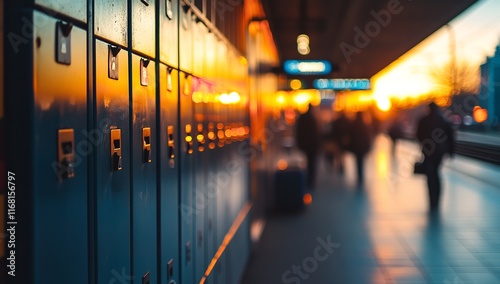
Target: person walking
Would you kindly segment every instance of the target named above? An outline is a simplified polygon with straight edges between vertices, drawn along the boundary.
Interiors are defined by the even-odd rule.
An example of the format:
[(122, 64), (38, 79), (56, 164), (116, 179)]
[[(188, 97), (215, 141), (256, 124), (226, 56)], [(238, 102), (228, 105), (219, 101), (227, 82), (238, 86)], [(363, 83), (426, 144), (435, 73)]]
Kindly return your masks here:
[(309, 106), (308, 111), (298, 117), (296, 124), (296, 140), (298, 148), (306, 155), (307, 161), (307, 182), (310, 189), (314, 187), (316, 175), (316, 169), (317, 157), (320, 145), (320, 134), (318, 125), (315, 117), (313, 113), (313, 107), (310, 103)]
[(433, 212), (438, 210), (441, 191), (441, 185), (439, 171), (444, 155), (447, 154), (452, 157), (455, 151), (455, 136), (452, 126), (443, 117), (438, 106), (434, 103), (429, 103), (429, 113), (420, 119), (417, 126), (416, 136), (421, 146), (423, 157), (424, 155), (424, 171), (427, 178), (427, 182), (429, 197), (429, 203), (430, 211)]
[(357, 112), (355, 119), (350, 126), (349, 143), (349, 148), (351, 152), (355, 155), (356, 160), (356, 164), (358, 185), (361, 186), (364, 181), (364, 159), (367, 153), (370, 151), (372, 142), (371, 132), (369, 126), (363, 121), (363, 112)]
[(330, 145), (332, 157), (331, 156), (330, 162), (335, 169), (342, 173), (344, 172), (344, 151), (346, 150), (349, 137), (349, 130), (350, 122), (343, 111), (339, 113), (339, 117), (333, 120), (330, 124), (329, 132), (327, 133), (325, 138), (328, 144)]

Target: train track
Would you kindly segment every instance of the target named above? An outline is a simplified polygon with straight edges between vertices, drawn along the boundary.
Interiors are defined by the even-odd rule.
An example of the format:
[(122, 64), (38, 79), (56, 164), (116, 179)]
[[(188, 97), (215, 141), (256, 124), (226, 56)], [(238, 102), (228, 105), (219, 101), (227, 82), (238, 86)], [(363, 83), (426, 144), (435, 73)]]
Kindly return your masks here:
[(500, 145), (485, 144), (481, 143), (466, 141), (456, 141), (456, 153), (461, 155), (471, 157), (480, 160), (492, 163), (500, 166)]

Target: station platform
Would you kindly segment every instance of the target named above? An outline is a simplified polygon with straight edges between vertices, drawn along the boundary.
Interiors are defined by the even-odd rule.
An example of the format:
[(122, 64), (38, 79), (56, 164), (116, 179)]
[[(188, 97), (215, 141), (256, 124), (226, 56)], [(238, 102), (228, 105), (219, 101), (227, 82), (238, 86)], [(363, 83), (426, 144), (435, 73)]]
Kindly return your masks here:
[(345, 173), (341, 174), (327, 168), (324, 162), (320, 161), (317, 186), (312, 192), (313, 201), (302, 213), (288, 215), (273, 215), (268, 218), (260, 240), (256, 244), (241, 283), (248, 284), (307, 283), (322, 284), (342, 283), (430, 283), (449, 284), (468, 283), (495, 284), (500, 283), (500, 220), (500, 167), (457, 155), (452, 159), (446, 160), (441, 171), (442, 186), (441, 207), (437, 214), (429, 214), (425, 176), (412, 174), (413, 161), (418, 157), (418, 146), (410, 141), (399, 141), (393, 153), (390, 139), (380, 135), (375, 141), (373, 150), (365, 162), (365, 183), (361, 188), (356, 185), (354, 158), (348, 154), (345, 158)]

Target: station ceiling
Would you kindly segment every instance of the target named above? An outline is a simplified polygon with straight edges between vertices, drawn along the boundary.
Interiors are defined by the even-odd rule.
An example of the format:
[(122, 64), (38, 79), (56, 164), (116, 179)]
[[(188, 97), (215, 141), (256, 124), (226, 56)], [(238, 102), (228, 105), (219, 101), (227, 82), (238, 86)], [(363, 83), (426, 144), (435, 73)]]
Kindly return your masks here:
[[(263, 6), (273, 34), (281, 61), (288, 59), (330, 60), (334, 66), (334, 72), (329, 76), (336, 78), (369, 78), (374, 75), (476, 2), (478, 0), (262, 0)], [(297, 50), (297, 38), (298, 34), (307, 34), (309, 38), (310, 53), (306, 55), (300, 55)]]

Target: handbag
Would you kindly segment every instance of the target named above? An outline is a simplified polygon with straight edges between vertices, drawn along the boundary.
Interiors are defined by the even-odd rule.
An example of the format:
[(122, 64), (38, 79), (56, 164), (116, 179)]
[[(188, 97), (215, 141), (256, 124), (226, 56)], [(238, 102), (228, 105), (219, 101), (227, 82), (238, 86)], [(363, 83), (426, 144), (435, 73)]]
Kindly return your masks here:
[(426, 174), (426, 168), (425, 159), (423, 156), (422, 159), (419, 161), (415, 162), (414, 167), (413, 173), (416, 174)]

